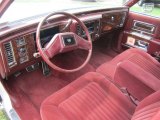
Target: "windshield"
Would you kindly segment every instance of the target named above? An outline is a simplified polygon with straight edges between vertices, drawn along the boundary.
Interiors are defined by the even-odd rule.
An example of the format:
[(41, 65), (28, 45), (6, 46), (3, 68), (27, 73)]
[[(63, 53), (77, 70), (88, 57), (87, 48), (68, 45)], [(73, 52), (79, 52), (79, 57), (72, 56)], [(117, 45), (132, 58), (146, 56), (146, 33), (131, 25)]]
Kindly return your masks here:
[(123, 3), (127, 1), (125, 0), (15, 0), (4, 14), (1, 18), (0, 21), (0, 23), (5, 22), (10, 22), (22, 19), (33, 16), (38, 15), (45, 13), (53, 12), (54, 11), (61, 10), (78, 9), (87, 7), (89, 8), (94, 7), (98, 7), (102, 8), (106, 7), (113, 7), (122, 6)]

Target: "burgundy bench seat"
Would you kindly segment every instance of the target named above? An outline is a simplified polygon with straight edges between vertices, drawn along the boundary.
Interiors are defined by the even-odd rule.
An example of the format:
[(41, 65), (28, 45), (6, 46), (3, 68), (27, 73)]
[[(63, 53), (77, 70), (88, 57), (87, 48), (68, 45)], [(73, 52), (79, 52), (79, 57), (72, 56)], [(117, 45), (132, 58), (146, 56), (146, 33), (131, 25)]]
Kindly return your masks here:
[(49, 97), (42, 103), (41, 108), (41, 114), (42, 120), (132, 120), (159, 120), (160, 116), (160, 92), (157, 92), (150, 96), (146, 98), (139, 104), (137, 108), (136, 108), (130, 100), (125, 96), (121, 92), (118, 88), (103, 76), (101, 74), (91, 72), (93, 73), (88, 73), (73, 82), (59, 91)]

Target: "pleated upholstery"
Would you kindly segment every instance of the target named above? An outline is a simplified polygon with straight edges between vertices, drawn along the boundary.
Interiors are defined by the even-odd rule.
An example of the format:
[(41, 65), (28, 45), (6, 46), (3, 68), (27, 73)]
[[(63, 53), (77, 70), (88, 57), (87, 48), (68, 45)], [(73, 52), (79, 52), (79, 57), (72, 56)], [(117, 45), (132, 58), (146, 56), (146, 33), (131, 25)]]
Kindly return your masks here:
[(52, 95), (43, 102), (41, 106), (41, 114), (42, 120), (130, 120), (132, 115), (133, 115), (135, 108), (135, 107), (128, 99), (128, 98), (121, 93), (118, 88), (117, 88), (109, 81), (103, 76), (97, 73), (87, 73), (87, 74), (81, 77), (61, 90), (56, 93)]
[(41, 116), (42, 120), (160, 120), (160, 91), (158, 91), (154, 93), (147, 97), (139, 103), (137, 107), (134, 106), (128, 99), (128, 98), (121, 93), (120, 90), (103, 76), (97, 73), (92, 72), (82, 76), (67, 86), (56, 93), (55, 93), (49, 97), (42, 103), (41, 108)]
[[(159, 115), (160, 109), (160, 101), (157, 102), (147, 106), (144, 108), (135, 113), (133, 117), (132, 116), (132, 120), (154, 120), (154, 115), (155, 117), (158, 113)], [(160, 120), (160, 117), (159, 118)]]
[(68, 99), (63, 102), (59, 105), (60, 110), (64, 112), (61, 112), (69, 118), (67, 119), (82, 120), (122, 120), (129, 120), (131, 117), (123, 108), (119, 106), (113, 98), (109, 95), (96, 83), (91, 83), (89, 84), (81, 90), (72, 96)]
[(160, 70), (159, 66), (158, 66), (144, 57), (138, 54), (135, 54), (131, 56), (128, 60), (134, 63), (142, 68), (149, 73), (153, 75), (157, 78), (160, 79)]
[(140, 103), (137, 107), (133, 116), (131, 120), (160, 120), (160, 91), (158, 91), (154, 93), (147, 97), (142, 101)]

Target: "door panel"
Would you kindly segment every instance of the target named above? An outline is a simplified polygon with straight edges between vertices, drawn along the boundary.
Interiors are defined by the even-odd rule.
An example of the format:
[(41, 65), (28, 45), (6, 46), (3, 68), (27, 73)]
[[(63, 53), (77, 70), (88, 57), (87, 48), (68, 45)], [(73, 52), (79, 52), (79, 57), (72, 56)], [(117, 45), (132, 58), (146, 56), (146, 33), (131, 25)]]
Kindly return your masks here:
[(130, 12), (128, 16), (128, 18), (125, 28), (125, 30), (130, 30), (128, 31), (132, 30), (133, 22), (135, 20), (144, 22), (155, 25), (156, 27), (155, 32), (153, 36), (155, 37), (153, 38), (160, 38), (160, 18), (153, 17), (138, 13)]
[(119, 47), (123, 50), (131, 47), (135, 47), (143, 50), (149, 53), (154, 56), (156, 55), (154, 54), (158, 55), (157, 53), (159, 53), (159, 56), (157, 56), (159, 60), (160, 58), (160, 18), (153, 17), (138, 13), (133, 12), (129, 12), (128, 17), (124, 30), (122, 34), (124, 34), (121, 36), (123, 36), (119, 43), (120, 43)]

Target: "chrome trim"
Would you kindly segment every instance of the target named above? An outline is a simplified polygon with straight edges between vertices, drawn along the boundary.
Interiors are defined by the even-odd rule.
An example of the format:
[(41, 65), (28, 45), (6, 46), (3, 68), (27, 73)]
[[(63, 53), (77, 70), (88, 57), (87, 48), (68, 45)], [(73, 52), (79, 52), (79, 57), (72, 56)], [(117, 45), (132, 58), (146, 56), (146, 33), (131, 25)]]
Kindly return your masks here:
[[(142, 32), (140, 33), (145, 33), (153, 35), (154, 33), (155, 28), (156, 29), (155, 25), (148, 23), (136, 20), (133, 21), (134, 23), (132, 27), (132, 30), (136, 30)], [(144, 25), (151, 28), (151, 30), (149, 30), (148, 29), (137, 26), (135, 25), (138, 23)], [(143, 30), (135, 29), (138, 28), (143, 29)], [(142, 31), (144, 30), (148, 30), (147, 31)], [(149, 31), (151, 32), (146, 32)], [(135, 27), (137, 28), (134, 28)]]

